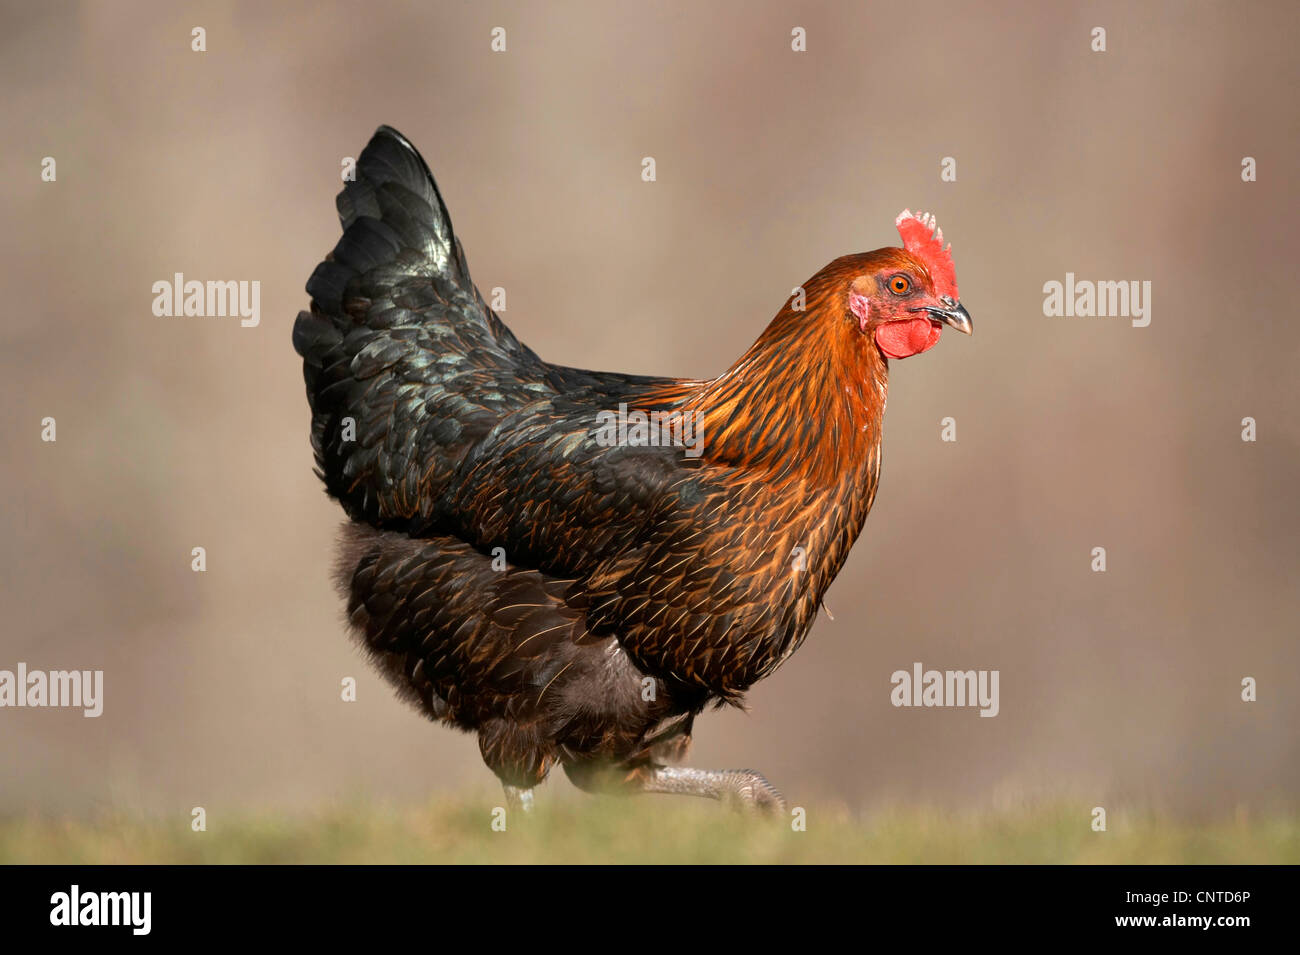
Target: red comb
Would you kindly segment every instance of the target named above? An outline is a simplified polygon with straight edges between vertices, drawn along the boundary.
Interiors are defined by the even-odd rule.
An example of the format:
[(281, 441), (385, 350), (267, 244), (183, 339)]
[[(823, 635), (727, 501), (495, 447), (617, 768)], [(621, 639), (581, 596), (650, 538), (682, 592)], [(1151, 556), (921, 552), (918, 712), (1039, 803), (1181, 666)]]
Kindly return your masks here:
[(952, 246), (944, 247), (942, 230), (938, 227), (934, 215), (925, 213), (915, 214), (905, 209), (895, 221), (903, 241), (903, 248), (924, 262), (930, 272), (934, 282), (936, 295), (950, 297), (954, 300), (958, 299), (955, 268), (950, 252)]

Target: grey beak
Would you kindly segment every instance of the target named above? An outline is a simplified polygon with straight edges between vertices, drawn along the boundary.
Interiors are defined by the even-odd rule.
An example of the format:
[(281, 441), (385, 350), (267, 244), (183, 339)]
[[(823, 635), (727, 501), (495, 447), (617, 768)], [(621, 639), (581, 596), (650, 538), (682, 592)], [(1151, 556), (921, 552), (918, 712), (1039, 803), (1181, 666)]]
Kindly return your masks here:
[(944, 298), (944, 307), (925, 306), (911, 311), (925, 311), (934, 319), (950, 326), (961, 333), (969, 335), (973, 333), (972, 321), (966, 309), (958, 302)]

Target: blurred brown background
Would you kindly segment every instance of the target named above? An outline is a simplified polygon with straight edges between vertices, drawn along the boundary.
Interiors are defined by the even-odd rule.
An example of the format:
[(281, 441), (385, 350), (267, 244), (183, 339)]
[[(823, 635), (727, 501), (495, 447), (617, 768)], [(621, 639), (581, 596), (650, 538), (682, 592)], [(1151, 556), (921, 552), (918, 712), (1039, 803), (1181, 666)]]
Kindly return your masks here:
[[(904, 206), (939, 214), (977, 332), (893, 368), (881, 491), (871, 518), (805, 647), (749, 697), (754, 711), (706, 714), (697, 724), (695, 765), (759, 767), (798, 803), (829, 796), (860, 806), (896, 799), (961, 805), (1051, 791), (1094, 805), (1135, 801), (1197, 812), (1294, 802), (1299, 781), (1296, 624), (1299, 322), (1296, 313), (1297, 6), (1280, 3), (905, 4), (901, 3), (401, 4), (6, 4), (0, 71), (5, 91), (3, 171), (3, 620), (0, 668), (104, 668), (106, 712), (0, 710), (0, 810), (306, 806), (361, 792), (410, 801), (438, 791), (493, 784), (471, 737), (429, 724), (394, 700), (346, 636), (328, 574), (341, 513), (312, 476), (305, 395), (289, 332), (311, 270), (340, 235), (333, 205), (343, 156), (355, 156), (381, 122), (401, 128), (433, 167), (481, 289), (508, 288), (507, 323), (544, 358), (592, 368), (705, 377), (721, 372), (752, 341), (795, 286), (836, 255), (898, 243), (892, 220)], [(891, 708), (889, 674), (912, 665), (1001, 670), (1001, 714)], [(1044, 318), (1042, 285), (1070, 270), (1081, 279), (1152, 281), (1152, 320)], [(153, 317), (151, 284), (173, 276), (261, 281), (261, 320)], [(1239, 702), (1241, 677), (1259, 680), (1259, 702)], [(340, 679), (359, 678), (359, 702), (340, 701)], [(1259, 182), (1241, 182), (1241, 157), (1257, 157)], [(1107, 547), (1109, 572), (1090, 572), (1092, 547)], [(956, 417), (958, 442), (941, 443), (939, 419)], [(190, 52), (191, 27), (206, 27), (208, 52)], [(189, 570), (193, 546), (208, 548), (207, 573)], [(958, 181), (940, 182), (941, 157), (957, 158)], [(58, 443), (40, 442), (44, 416), (57, 417)], [(1258, 419), (1258, 443), (1239, 440), (1245, 415)], [(1108, 29), (1108, 52), (1090, 51), (1092, 27)], [(494, 26), (507, 28), (507, 53), (489, 51)], [(57, 183), (39, 181), (45, 155), (57, 158)], [(790, 51), (792, 27), (807, 29), (807, 53)], [(656, 157), (658, 182), (639, 179), (645, 155)], [(558, 773), (546, 795), (573, 791)]]

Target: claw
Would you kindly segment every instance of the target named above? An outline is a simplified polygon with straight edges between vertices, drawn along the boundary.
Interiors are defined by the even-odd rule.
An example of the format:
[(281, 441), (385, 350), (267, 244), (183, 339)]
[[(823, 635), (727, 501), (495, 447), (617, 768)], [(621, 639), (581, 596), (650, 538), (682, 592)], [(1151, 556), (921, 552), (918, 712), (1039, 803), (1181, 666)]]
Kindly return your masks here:
[(735, 798), (738, 808), (748, 811), (758, 812), (768, 815), (784, 815), (788, 806), (782, 794), (761, 774), (751, 770), (742, 770), (737, 772), (739, 780), (735, 790)]

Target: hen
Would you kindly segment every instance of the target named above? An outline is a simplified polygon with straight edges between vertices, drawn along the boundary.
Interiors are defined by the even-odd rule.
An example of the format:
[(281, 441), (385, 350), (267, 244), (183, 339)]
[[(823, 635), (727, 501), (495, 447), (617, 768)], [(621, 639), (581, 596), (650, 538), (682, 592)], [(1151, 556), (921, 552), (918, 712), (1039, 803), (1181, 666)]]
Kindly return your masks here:
[(785, 803), (758, 772), (675, 769), (688, 746), (695, 716), (709, 703), (734, 703), (799, 647), (863, 524), (877, 489), (888, 362), (932, 348), (944, 324), (970, 334), (971, 319), (959, 303), (952, 259), (932, 218), (902, 213), (897, 222), (904, 246), (840, 257), (802, 283), (750, 349), (717, 379), (701, 381), (594, 372), (546, 363), (516, 338), (479, 296), (429, 168), (405, 137), (383, 126), (368, 144), (337, 201), (343, 237), (307, 283), (312, 309), (297, 316), (292, 340), (303, 361), (318, 474), (348, 515), (337, 571), (350, 622), (392, 685), (429, 717), (476, 733), (484, 760), (503, 782), (511, 806), (529, 807), (532, 790), (558, 761), (577, 787), (592, 791), (693, 793), (771, 810)]

